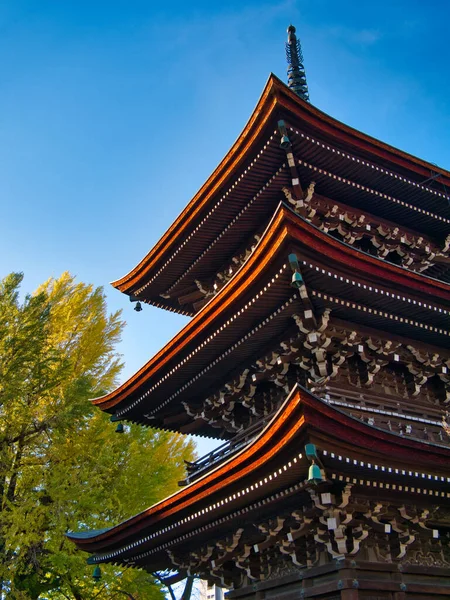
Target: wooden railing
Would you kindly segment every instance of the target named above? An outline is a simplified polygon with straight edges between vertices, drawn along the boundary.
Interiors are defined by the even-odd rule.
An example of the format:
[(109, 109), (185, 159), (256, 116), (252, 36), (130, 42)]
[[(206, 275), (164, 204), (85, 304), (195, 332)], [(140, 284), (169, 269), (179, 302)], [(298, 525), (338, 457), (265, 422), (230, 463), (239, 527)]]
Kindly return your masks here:
[(245, 446), (260, 433), (271, 419), (274, 413), (273, 413), (256, 422), (242, 432), (209, 453), (194, 462), (185, 461), (187, 473), (186, 479), (178, 483), (181, 486), (187, 485), (202, 475), (205, 471), (218, 464)]
[(356, 390), (353, 392), (347, 389), (331, 388), (322, 394), (324, 399), (332, 405), (345, 411), (371, 425), (403, 436), (446, 445), (450, 445), (450, 439), (445, 433), (442, 426), (442, 410), (437, 407), (426, 407), (417, 402), (402, 399), (390, 398), (370, 392)]

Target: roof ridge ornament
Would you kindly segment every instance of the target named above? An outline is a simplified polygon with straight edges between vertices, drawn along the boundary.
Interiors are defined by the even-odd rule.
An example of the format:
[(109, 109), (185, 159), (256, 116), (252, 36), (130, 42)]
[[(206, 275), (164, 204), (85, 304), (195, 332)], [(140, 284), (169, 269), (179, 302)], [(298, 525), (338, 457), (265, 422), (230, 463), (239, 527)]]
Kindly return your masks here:
[(288, 40), (286, 44), (286, 57), (288, 64), (287, 75), (288, 73), (288, 86), (299, 96), (304, 100), (310, 102), (305, 70), (303, 62), (304, 62), (300, 41), (296, 38), (296, 29), (292, 24), (287, 28), (288, 36)]

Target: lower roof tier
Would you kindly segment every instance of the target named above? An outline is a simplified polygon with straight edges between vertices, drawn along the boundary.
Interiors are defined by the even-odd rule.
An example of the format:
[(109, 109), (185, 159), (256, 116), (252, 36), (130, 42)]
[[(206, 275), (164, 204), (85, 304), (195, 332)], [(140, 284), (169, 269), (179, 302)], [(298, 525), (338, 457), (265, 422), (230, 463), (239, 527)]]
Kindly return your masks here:
[[(305, 533), (302, 527), (315, 518), (315, 509), (323, 510), (340, 498), (335, 515), (351, 503), (359, 515), (354, 524), (367, 520), (386, 534), (398, 531), (400, 517), (411, 520), (410, 526), (438, 538), (440, 526), (450, 526), (449, 512), (450, 504), (450, 449), (439, 445), (409, 440), (391, 432), (386, 432), (355, 419), (323, 401), (299, 386), (295, 385), (278, 412), (258, 436), (218, 466), (196, 481), (141, 513), (114, 527), (100, 531), (69, 533), (68, 537), (81, 549), (93, 554), (90, 563), (110, 562), (117, 564), (142, 567), (150, 571), (179, 568), (186, 573), (185, 557), (211, 544), (211, 540), (221, 540), (240, 528), (244, 530), (249, 523), (260, 523), (263, 530), (266, 520), (278, 515), (284, 519), (296, 509), (302, 515), (288, 537), (289, 528), (279, 533), (291, 541)], [(212, 543), (209, 559), (214, 551), (215, 569), (221, 562), (220, 549)], [(264, 544), (264, 535), (251, 544)], [(321, 468), (310, 471), (312, 462)], [(442, 507), (443, 513), (436, 509), (436, 505)], [(414, 519), (414, 509), (420, 518)]]
[[(441, 356), (444, 369), (450, 334), (448, 327), (448, 311), (450, 307), (450, 289), (447, 285), (383, 262), (366, 254), (358, 253), (320, 230), (282, 204), (248, 260), (235, 275), (183, 330), (137, 373), (115, 391), (94, 401), (96, 405), (118, 418), (179, 431), (176, 416), (192, 399), (214, 393), (242, 369), (252, 364), (285, 336), (294, 325), (295, 317), (310, 309), (312, 321), (331, 311), (331, 317), (349, 322), (357, 330), (366, 327), (377, 331), (380, 337), (395, 335), (398, 343), (413, 347), (422, 352), (432, 352)], [(291, 287), (292, 272), (287, 259), (293, 251), (296, 255), (304, 286), (297, 290)], [(218, 432), (206, 425), (195, 433), (217, 436)]]

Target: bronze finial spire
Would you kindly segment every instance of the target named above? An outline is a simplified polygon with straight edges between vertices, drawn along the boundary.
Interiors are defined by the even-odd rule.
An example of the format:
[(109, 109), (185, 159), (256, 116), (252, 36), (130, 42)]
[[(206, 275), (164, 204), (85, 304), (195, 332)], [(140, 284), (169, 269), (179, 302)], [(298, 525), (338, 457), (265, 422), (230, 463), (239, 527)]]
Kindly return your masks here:
[(304, 65), (303, 64), (303, 58), (300, 41), (297, 38), (295, 34), (296, 30), (294, 26), (290, 25), (287, 30), (288, 34), (288, 40), (286, 44), (286, 56), (288, 64), (287, 75), (288, 73), (288, 84), (291, 89), (304, 100), (309, 102), (309, 96)]

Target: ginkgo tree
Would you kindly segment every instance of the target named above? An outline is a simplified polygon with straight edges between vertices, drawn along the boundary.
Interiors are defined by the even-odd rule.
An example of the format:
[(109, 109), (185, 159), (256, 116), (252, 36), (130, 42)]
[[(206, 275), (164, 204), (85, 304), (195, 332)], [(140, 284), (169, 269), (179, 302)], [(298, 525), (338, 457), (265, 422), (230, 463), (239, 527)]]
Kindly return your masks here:
[(67, 272), (58, 279), (50, 279), (33, 294), (20, 299), (21, 274), (10, 274), (0, 284), (0, 597), (15, 600), (61, 599), (88, 600), (112, 597), (122, 588), (137, 598), (156, 599), (164, 596), (159, 586), (149, 574), (134, 570), (120, 570), (111, 566), (103, 568), (101, 582), (95, 582), (86, 563), (86, 555), (76, 550), (65, 537), (65, 531), (108, 527), (142, 510), (175, 490), (178, 482), (184, 475), (184, 460), (193, 460), (193, 445), (181, 436), (132, 426), (127, 429), (126, 435), (115, 434), (108, 417), (92, 406), (88, 399), (105, 393), (115, 387), (122, 364), (115, 348), (124, 325), (119, 312), (108, 314), (103, 290), (78, 282)]

